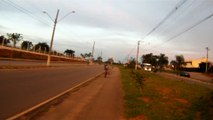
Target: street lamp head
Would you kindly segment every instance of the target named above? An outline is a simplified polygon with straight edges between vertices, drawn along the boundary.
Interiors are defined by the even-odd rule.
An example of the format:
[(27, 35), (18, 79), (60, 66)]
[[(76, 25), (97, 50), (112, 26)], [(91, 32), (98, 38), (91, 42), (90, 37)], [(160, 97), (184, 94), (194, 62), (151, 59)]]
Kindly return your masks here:
[(47, 13), (49, 12), (43, 11), (41, 11), (45, 14), (54, 22), (54, 19)]

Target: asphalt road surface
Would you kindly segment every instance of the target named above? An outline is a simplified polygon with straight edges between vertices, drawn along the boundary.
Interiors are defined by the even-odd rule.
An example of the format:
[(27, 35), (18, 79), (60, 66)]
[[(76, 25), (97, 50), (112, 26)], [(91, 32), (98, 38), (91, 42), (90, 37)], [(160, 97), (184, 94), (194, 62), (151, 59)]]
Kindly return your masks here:
[(192, 79), (193, 78), (201, 81), (208, 82), (212, 82), (213, 78), (205, 75), (203, 73), (193, 72), (189, 72)]
[(160, 75), (164, 77), (166, 77), (177, 80), (182, 80), (188, 83), (197, 84), (204, 86), (205, 86), (212, 89), (213, 87), (213, 83), (208, 80), (212, 77), (201, 77), (204, 78), (208, 78), (206, 79), (199, 79), (199, 77), (204, 75), (200, 74), (199, 73), (200, 76), (196, 77), (198, 76), (189, 77), (191, 78), (185, 77), (184, 77), (174, 74), (163, 72), (157, 72), (156, 74)]
[(103, 72), (103, 66), (97, 65), (91, 65), (93, 66), (85, 65), (75, 65), (75, 66), (55, 68), (32, 69), (18, 70), (0, 70), (0, 119), (4, 119), (21, 112), (39, 103), (60, 93), (94, 76)]

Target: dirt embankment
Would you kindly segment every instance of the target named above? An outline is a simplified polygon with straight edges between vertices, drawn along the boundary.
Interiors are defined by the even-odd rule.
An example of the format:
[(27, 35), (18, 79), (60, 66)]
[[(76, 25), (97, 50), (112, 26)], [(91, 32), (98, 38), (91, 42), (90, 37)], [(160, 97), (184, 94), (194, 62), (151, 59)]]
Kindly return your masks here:
[[(11, 58), (9, 59), (14, 58), (25, 59), (40, 60), (47, 60), (47, 54), (41, 53), (30, 51), (22, 50), (18, 49), (14, 49), (6, 47), (4, 47), (0, 46), (0, 57), (3, 58)], [(68, 57), (64, 56), (57, 56), (52, 55), (51, 60), (54, 61), (62, 61), (77, 62), (83, 62), (83, 60), (75, 58)]]

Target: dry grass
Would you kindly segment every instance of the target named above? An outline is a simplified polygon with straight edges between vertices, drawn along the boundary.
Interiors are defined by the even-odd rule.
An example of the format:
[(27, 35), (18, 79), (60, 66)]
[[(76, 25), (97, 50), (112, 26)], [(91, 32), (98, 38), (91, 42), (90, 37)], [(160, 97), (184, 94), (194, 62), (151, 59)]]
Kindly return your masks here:
[[(136, 119), (140, 118), (141, 115), (143, 119), (154, 120), (160, 120), (187, 119), (185, 120), (192, 119), (211, 119), (213, 115), (212, 116), (213, 106), (213, 95), (210, 94), (212, 90), (198, 85), (186, 83), (185, 82), (161, 77), (156, 75), (156, 74), (143, 71), (140, 71), (140, 73), (143, 77), (145, 81), (142, 91), (138, 88), (134, 78), (131, 77), (131, 70), (121, 68), (122, 80), (123, 86), (125, 93), (124, 99), (125, 103), (126, 113), (126, 118), (131, 118)], [(204, 106), (206, 113), (202, 112)], [(199, 100), (202, 98), (207, 98), (205, 99)], [(212, 96), (212, 102), (211, 98)]]

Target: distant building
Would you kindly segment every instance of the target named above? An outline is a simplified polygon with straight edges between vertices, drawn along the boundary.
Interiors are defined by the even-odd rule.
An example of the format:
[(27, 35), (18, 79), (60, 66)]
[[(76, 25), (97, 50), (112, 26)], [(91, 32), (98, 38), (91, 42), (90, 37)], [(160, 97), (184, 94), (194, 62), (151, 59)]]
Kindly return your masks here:
[(185, 61), (185, 65), (182, 67), (187, 68), (199, 68), (199, 64), (203, 62), (206, 63), (207, 58), (202, 58), (198, 59), (186, 60)]
[[(204, 57), (204, 58), (197, 59), (185, 60), (185, 65), (182, 66), (184, 70), (188, 71), (203, 72), (205, 71), (206, 65), (205, 65), (207, 60), (208, 59)], [(211, 68), (213, 64), (211, 63), (213, 62), (208, 61), (208, 68)]]

